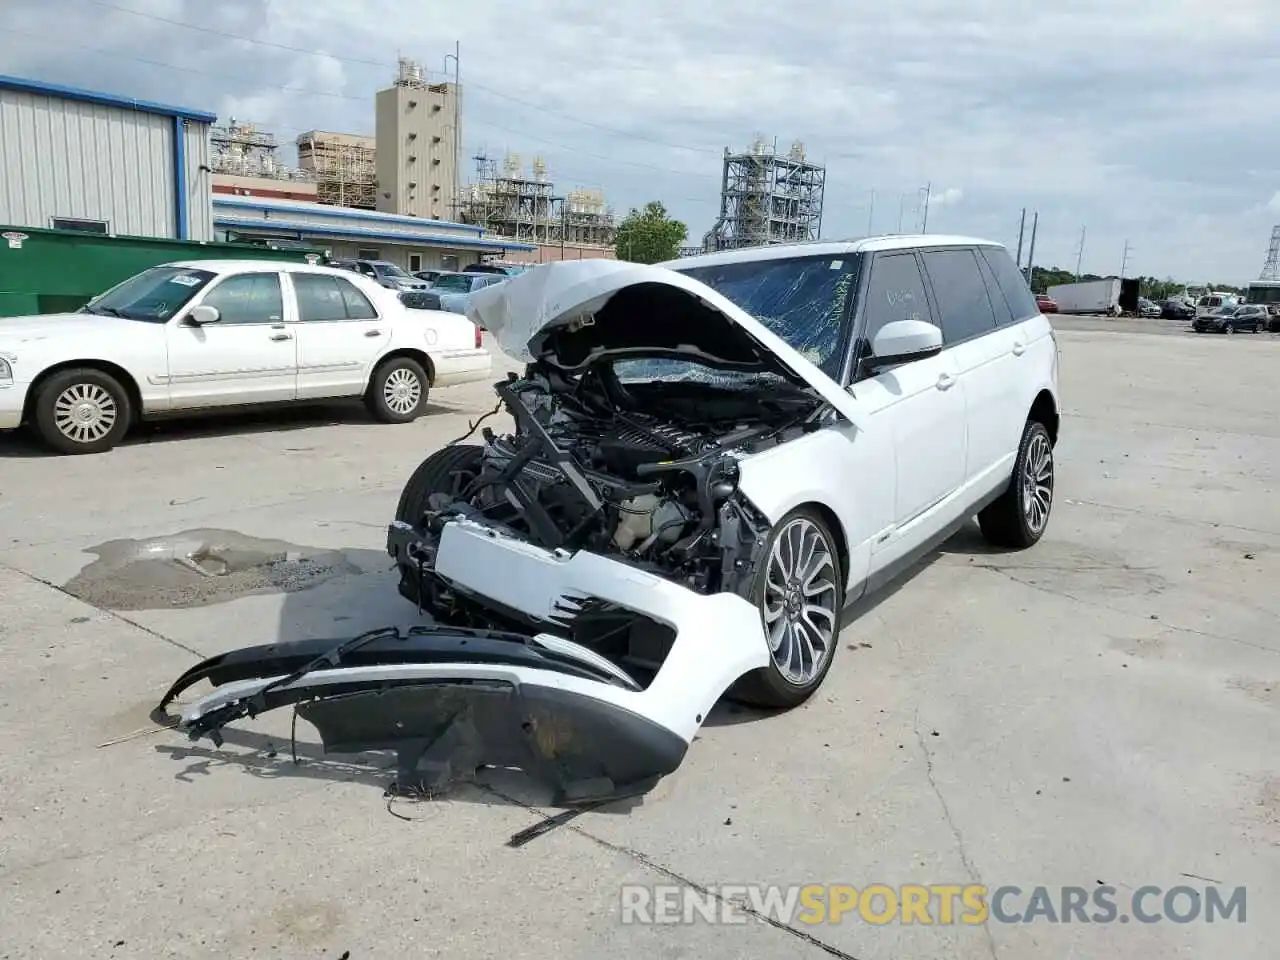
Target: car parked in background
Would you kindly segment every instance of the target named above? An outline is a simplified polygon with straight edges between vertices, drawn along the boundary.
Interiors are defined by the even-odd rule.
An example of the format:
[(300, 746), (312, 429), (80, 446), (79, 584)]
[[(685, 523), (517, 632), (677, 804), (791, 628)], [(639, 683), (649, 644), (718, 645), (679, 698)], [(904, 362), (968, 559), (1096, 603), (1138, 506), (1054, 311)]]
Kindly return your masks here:
[(432, 269), (434, 270), (424, 270), (414, 271), (412, 276), (423, 281), (429, 285), (433, 283), (445, 271)]
[(1207, 317), (1223, 308), (1239, 305), (1239, 299), (1235, 296), (1223, 294), (1202, 295), (1196, 302), (1196, 310), (1195, 315), (1197, 319)]
[(1178, 298), (1171, 298), (1160, 304), (1160, 315), (1162, 319), (1183, 320), (1192, 319), (1195, 315), (1195, 306), (1184, 299)]
[(30, 424), (49, 446), (63, 453), (97, 453), (113, 448), (137, 421), (202, 411), (335, 398), (362, 398), (373, 416), (386, 423), (407, 423), (424, 413), (429, 388), (490, 377), (491, 359), (473, 322), (445, 312), (408, 309), (398, 294), (345, 269), (249, 260), (172, 262), (149, 269), (97, 296), (76, 313), (0, 318), (0, 430)]
[(1162, 309), (1159, 305), (1147, 298), (1143, 297), (1139, 297), (1138, 302), (1138, 312), (1140, 316), (1151, 318), (1160, 317), (1162, 313)]
[(369, 278), (385, 288), (401, 291), (427, 290), (429, 283), (408, 273), (395, 264), (388, 261), (361, 259), (339, 259), (331, 262), (331, 266), (351, 270)]
[(1045, 294), (1036, 294), (1035, 299), (1037, 306), (1042, 314), (1055, 314), (1059, 312), (1059, 306), (1057, 302)]
[(1216, 309), (1204, 316), (1197, 316), (1191, 325), (1194, 332), (1214, 332), (1231, 334), (1244, 329), (1257, 334), (1268, 327), (1269, 318), (1265, 307), (1257, 305), (1228, 305)]
[(469, 272), (443, 273), (431, 286), (431, 292), (439, 296), (441, 310), (465, 314), (472, 294), (477, 291), (510, 279), (505, 273), (499, 274)]

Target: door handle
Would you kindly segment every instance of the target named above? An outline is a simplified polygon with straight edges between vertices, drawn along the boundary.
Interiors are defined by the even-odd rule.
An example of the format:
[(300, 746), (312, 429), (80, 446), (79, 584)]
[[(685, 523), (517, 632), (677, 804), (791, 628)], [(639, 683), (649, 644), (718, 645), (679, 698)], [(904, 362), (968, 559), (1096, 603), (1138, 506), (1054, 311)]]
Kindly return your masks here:
[(1015, 342), (1012, 347), (1012, 353), (1016, 356), (1021, 356), (1025, 351), (1025, 346), (1020, 342)]
[(288, 333), (275, 333), (271, 335), (270, 340), (275, 341), (287, 341), (293, 339), (293, 335)]
[(382, 335), (382, 331), (378, 329), (370, 329), (372, 330), (367, 330), (364, 334), (365, 337), (377, 337)]
[(938, 390), (947, 390), (956, 382), (954, 377), (947, 373), (941, 373), (936, 384)]

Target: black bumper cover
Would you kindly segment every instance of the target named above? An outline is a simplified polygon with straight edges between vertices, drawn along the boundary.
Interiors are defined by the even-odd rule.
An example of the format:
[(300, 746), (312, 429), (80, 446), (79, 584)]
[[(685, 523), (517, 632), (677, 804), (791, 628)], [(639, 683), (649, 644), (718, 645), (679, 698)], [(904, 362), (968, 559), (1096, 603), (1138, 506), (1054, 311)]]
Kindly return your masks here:
[(174, 723), (166, 708), (185, 690), (205, 678), (217, 685), (243, 680), (287, 676), (297, 678), (293, 684), (270, 687), (179, 725), (193, 740), (205, 736), (221, 744), (220, 728), (237, 719), (290, 705), (318, 731), (327, 754), (393, 749), (397, 755), (396, 790), (430, 792), (483, 766), (518, 767), (553, 790), (553, 804), (589, 803), (642, 793), (681, 764), (688, 744), (673, 732), (629, 710), (583, 694), (533, 682), (515, 683), (482, 678), (344, 680), (332, 685), (309, 684), (321, 671), (356, 666), (458, 663), (531, 668), (617, 686), (616, 678), (579, 661), (539, 648), (517, 634), (417, 626), (404, 633), (388, 629), (348, 641), (312, 640), (245, 648), (210, 658), (186, 671), (168, 691), (152, 715), (157, 722)]

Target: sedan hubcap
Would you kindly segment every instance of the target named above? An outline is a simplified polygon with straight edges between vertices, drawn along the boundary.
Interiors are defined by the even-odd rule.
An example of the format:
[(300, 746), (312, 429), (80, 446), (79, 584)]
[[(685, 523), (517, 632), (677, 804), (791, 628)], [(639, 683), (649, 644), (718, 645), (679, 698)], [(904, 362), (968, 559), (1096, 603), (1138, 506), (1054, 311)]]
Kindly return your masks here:
[(66, 388), (56, 399), (54, 405), (54, 422), (57, 429), (69, 439), (79, 443), (90, 443), (98, 441), (107, 436), (117, 423), (119, 412), (115, 399), (101, 385), (90, 383), (78, 383)]
[(789, 522), (778, 535), (769, 554), (763, 604), (763, 617), (774, 664), (788, 682), (798, 685), (808, 684), (817, 676), (828, 657), (834, 640), (837, 615), (836, 565), (830, 545), (819, 527), (801, 516)]
[(384, 399), (387, 405), (393, 412), (403, 415), (410, 413), (419, 405), (422, 395), (422, 387), (420, 379), (410, 369), (398, 368), (388, 375), (384, 384)]
[(1032, 533), (1038, 534), (1042, 532), (1047, 522), (1052, 502), (1053, 486), (1053, 466), (1051, 445), (1044, 433), (1037, 433), (1029, 446), (1025, 460), (1022, 480), (1023, 508), (1027, 524)]

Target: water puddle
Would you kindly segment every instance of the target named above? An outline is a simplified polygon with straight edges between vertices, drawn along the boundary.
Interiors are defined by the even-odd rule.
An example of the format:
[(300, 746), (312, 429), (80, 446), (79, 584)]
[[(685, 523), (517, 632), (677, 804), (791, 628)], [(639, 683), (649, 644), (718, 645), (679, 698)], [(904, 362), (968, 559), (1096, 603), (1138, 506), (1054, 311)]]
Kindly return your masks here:
[(250, 595), (302, 591), (334, 578), (363, 572), (340, 551), (309, 548), (281, 541), (257, 538), (229, 530), (198, 529), (144, 540), (120, 539), (86, 549), (97, 558), (63, 586), (64, 591), (97, 607), (124, 611), (207, 606)]

